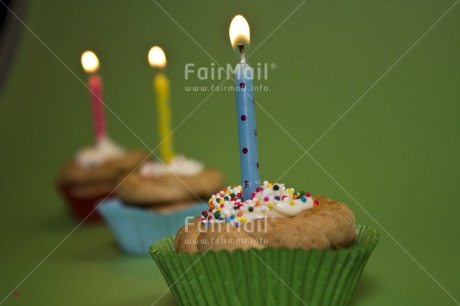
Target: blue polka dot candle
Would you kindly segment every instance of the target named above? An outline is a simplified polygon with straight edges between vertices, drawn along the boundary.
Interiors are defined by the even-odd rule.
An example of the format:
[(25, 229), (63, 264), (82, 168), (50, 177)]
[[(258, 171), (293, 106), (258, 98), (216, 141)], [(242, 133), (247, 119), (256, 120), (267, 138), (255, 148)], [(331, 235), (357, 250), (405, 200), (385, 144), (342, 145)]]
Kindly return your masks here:
[(239, 51), (241, 58), (240, 62), (235, 69), (235, 78), (237, 110), (238, 130), (240, 157), (240, 164), (242, 180), (243, 194), (243, 199), (250, 199), (252, 194), (260, 185), (257, 138), (253, 84), (254, 71), (246, 60), (244, 46), (249, 43), (250, 33), (248, 24), (245, 18), (240, 15), (236, 15), (231, 22), (229, 33), (231, 42), (233, 47), (238, 46)]

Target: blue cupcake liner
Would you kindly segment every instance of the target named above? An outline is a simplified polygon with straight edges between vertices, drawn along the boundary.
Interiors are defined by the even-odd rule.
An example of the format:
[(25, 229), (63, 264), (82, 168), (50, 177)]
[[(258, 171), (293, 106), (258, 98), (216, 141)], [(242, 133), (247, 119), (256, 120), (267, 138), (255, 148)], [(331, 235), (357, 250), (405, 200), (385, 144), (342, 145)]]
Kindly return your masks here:
[(97, 209), (111, 230), (122, 250), (128, 254), (145, 256), (149, 255), (149, 247), (155, 242), (167, 236), (176, 234), (179, 228), (185, 224), (187, 217), (195, 217), (201, 214), (201, 211), (207, 207), (205, 203), (199, 202), (188, 208), (168, 213), (160, 213), (141, 208), (124, 205), (119, 199), (115, 198), (104, 201), (98, 204)]

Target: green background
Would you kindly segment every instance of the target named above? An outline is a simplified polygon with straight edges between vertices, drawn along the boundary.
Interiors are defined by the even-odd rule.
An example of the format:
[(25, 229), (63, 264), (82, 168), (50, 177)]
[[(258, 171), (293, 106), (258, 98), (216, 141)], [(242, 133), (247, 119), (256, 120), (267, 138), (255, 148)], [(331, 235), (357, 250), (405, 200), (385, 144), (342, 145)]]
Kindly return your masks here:
[[(92, 48), (100, 57), (106, 104), (114, 112), (106, 111), (109, 132), (114, 140), (126, 147), (155, 148), (158, 142), (153, 92), (150, 85), (155, 74), (146, 61), (148, 49), (155, 44), (163, 46), (168, 59), (167, 74), (171, 81), (176, 150), (222, 170), (229, 184), (240, 183), (234, 93), (227, 92), (186, 92), (184, 86), (219, 84), (219, 80), (200, 81), (195, 75), (185, 81), (184, 66), (189, 63), (210, 68), (214, 60), (221, 65), (236, 64), (238, 59), (229, 44), (228, 27), (234, 14), (243, 13), (251, 27), (250, 63), (276, 63), (266, 80), (256, 80), (255, 85), (263, 84), (269, 90), (256, 93), (261, 177), (343, 201), (353, 209), (359, 223), (374, 226), (381, 233), (381, 240), (365, 270), (352, 305), (459, 305), (460, 295), (460, 221), (459, 185), (460, 155), (460, 5), (453, 1), (352, 0), (348, 1), (189, 1), (48, 1), (29, 1), (22, 32), (9, 76), (0, 96), (0, 196), (0, 300), (5, 305), (125, 305), (172, 305), (173, 299), (152, 259), (127, 256), (120, 252), (107, 228), (100, 224), (87, 224), (77, 227), (53, 186), (58, 170), (79, 148), (92, 143), (91, 110), (85, 75), (79, 62), (82, 51)], [(443, 19), (438, 19), (455, 4)]]

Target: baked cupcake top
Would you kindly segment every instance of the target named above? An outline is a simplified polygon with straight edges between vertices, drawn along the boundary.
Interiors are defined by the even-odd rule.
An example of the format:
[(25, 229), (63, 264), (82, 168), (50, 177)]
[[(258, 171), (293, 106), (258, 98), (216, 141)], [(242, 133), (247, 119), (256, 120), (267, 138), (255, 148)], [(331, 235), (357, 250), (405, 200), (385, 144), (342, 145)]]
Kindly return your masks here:
[(320, 203), (311, 197), (311, 193), (303, 191), (297, 192), (292, 188), (286, 188), (285, 184), (264, 181), (252, 194), (250, 199), (246, 200), (242, 200), (242, 186), (230, 186), (213, 195), (209, 200), (209, 209), (202, 212), (201, 222), (206, 225), (214, 223), (229, 223), (238, 228), (243, 223), (257, 219), (268, 217), (292, 217), (304, 210), (310, 208), (315, 207)]
[(109, 160), (114, 159), (120, 158), (126, 153), (125, 149), (124, 149), (108, 138), (106, 137), (96, 143), (94, 146), (85, 148), (81, 150), (76, 154), (75, 159), (78, 165), (85, 168), (90, 168), (98, 166), (104, 163)]
[(172, 175), (189, 176), (193, 176), (198, 174), (203, 171), (204, 167), (203, 163), (200, 162), (193, 159), (188, 158), (184, 155), (178, 155), (174, 156), (170, 163), (167, 164), (159, 161), (151, 161), (147, 162), (140, 168), (139, 172), (141, 176), (146, 177), (156, 177), (164, 175)]
[(124, 176), (129, 172), (143, 164), (147, 159), (149, 154), (142, 149), (128, 150), (121, 147), (110, 139), (106, 137), (97, 142), (95, 145), (81, 149), (66, 163), (61, 168), (58, 175), (58, 183), (64, 185), (79, 189), (84, 188), (82, 194), (92, 194), (92, 191), (86, 192), (88, 188), (93, 190), (97, 184), (102, 184), (105, 191), (111, 191), (115, 186), (120, 176)]
[(278, 183), (265, 182), (255, 190), (250, 199), (242, 200), (242, 186), (227, 187), (213, 195), (209, 200), (209, 209), (202, 212), (201, 216), (188, 220), (184, 226), (177, 232), (175, 240), (175, 250), (179, 253), (189, 253), (224, 250), (275, 247), (310, 249), (335, 249), (352, 246), (356, 240), (357, 235), (354, 214), (348, 206), (342, 203), (323, 196), (311, 196), (309, 192), (297, 192), (292, 188), (287, 188), (284, 184)]
[(215, 192), (224, 186), (222, 174), (218, 170), (205, 168), (201, 162), (188, 158), (183, 155), (177, 155), (167, 164), (160, 161), (151, 161), (147, 162), (135, 173), (126, 178), (116, 191), (116, 195), (126, 204), (130, 205), (143, 206), (153, 209), (158, 209), (164, 207), (168, 207), (172, 209), (180, 204), (185, 203), (193, 204), (202, 199), (206, 199)]

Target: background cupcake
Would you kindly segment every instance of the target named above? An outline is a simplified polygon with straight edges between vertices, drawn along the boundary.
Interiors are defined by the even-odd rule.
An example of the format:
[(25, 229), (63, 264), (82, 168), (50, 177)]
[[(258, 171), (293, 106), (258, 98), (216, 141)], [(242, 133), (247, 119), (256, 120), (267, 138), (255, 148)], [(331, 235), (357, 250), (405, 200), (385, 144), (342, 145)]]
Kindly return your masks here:
[(116, 191), (117, 198), (103, 202), (98, 206), (98, 210), (112, 231), (122, 249), (128, 253), (138, 255), (148, 255), (150, 245), (161, 238), (174, 234), (187, 218), (201, 213), (207, 206), (202, 200), (207, 198), (223, 185), (223, 178), (221, 173), (214, 169), (205, 169), (201, 163), (177, 155), (169, 165), (151, 161), (144, 164), (139, 171), (128, 176)]
[(95, 210), (95, 204), (100, 201), (111, 196), (120, 177), (123, 178), (126, 174), (140, 166), (148, 157), (147, 153), (141, 150), (128, 151), (120, 147), (109, 138), (106, 128), (104, 113), (104, 102), (102, 96), (102, 80), (98, 73), (99, 65), (99, 60), (93, 51), (85, 51), (80, 58), (84, 70), (89, 74), (88, 87), (91, 97), (95, 142), (93, 146), (81, 150), (59, 170), (57, 182), (58, 188), (70, 206), (71, 210), (78, 219), (101, 219)]
[(153, 81), (153, 85), (156, 96), (156, 107), (158, 115), (158, 133), (160, 137), (159, 148), (161, 160), (147, 162), (136, 172), (127, 177), (115, 192), (118, 198), (101, 204), (98, 209), (111, 229), (122, 249), (128, 253), (139, 255), (148, 255), (149, 246), (154, 242), (163, 237), (174, 234), (188, 216), (194, 216), (206, 207), (201, 200), (206, 199), (224, 185), (222, 175), (218, 170), (206, 169), (202, 163), (188, 158), (184, 155), (175, 155), (173, 147), (173, 134), (171, 127), (169, 80), (162, 71), (166, 65), (166, 57), (161, 47), (153, 46), (148, 53), (148, 60), (151, 66), (156, 69), (156, 75)]
[(72, 212), (77, 219), (82, 219), (86, 218), (94, 220), (101, 219), (95, 210), (95, 205), (102, 200), (113, 196), (113, 193), (121, 177), (122, 180), (129, 173), (141, 165), (147, 159), (148, 154), (141, 150), (137, 150), (127, 151), (121, 148), (105, 137), (93, 147), (82, 150), (71, 160), (62, 166), (58, 175), (57, 184), (59, 190), (68, 203)]

